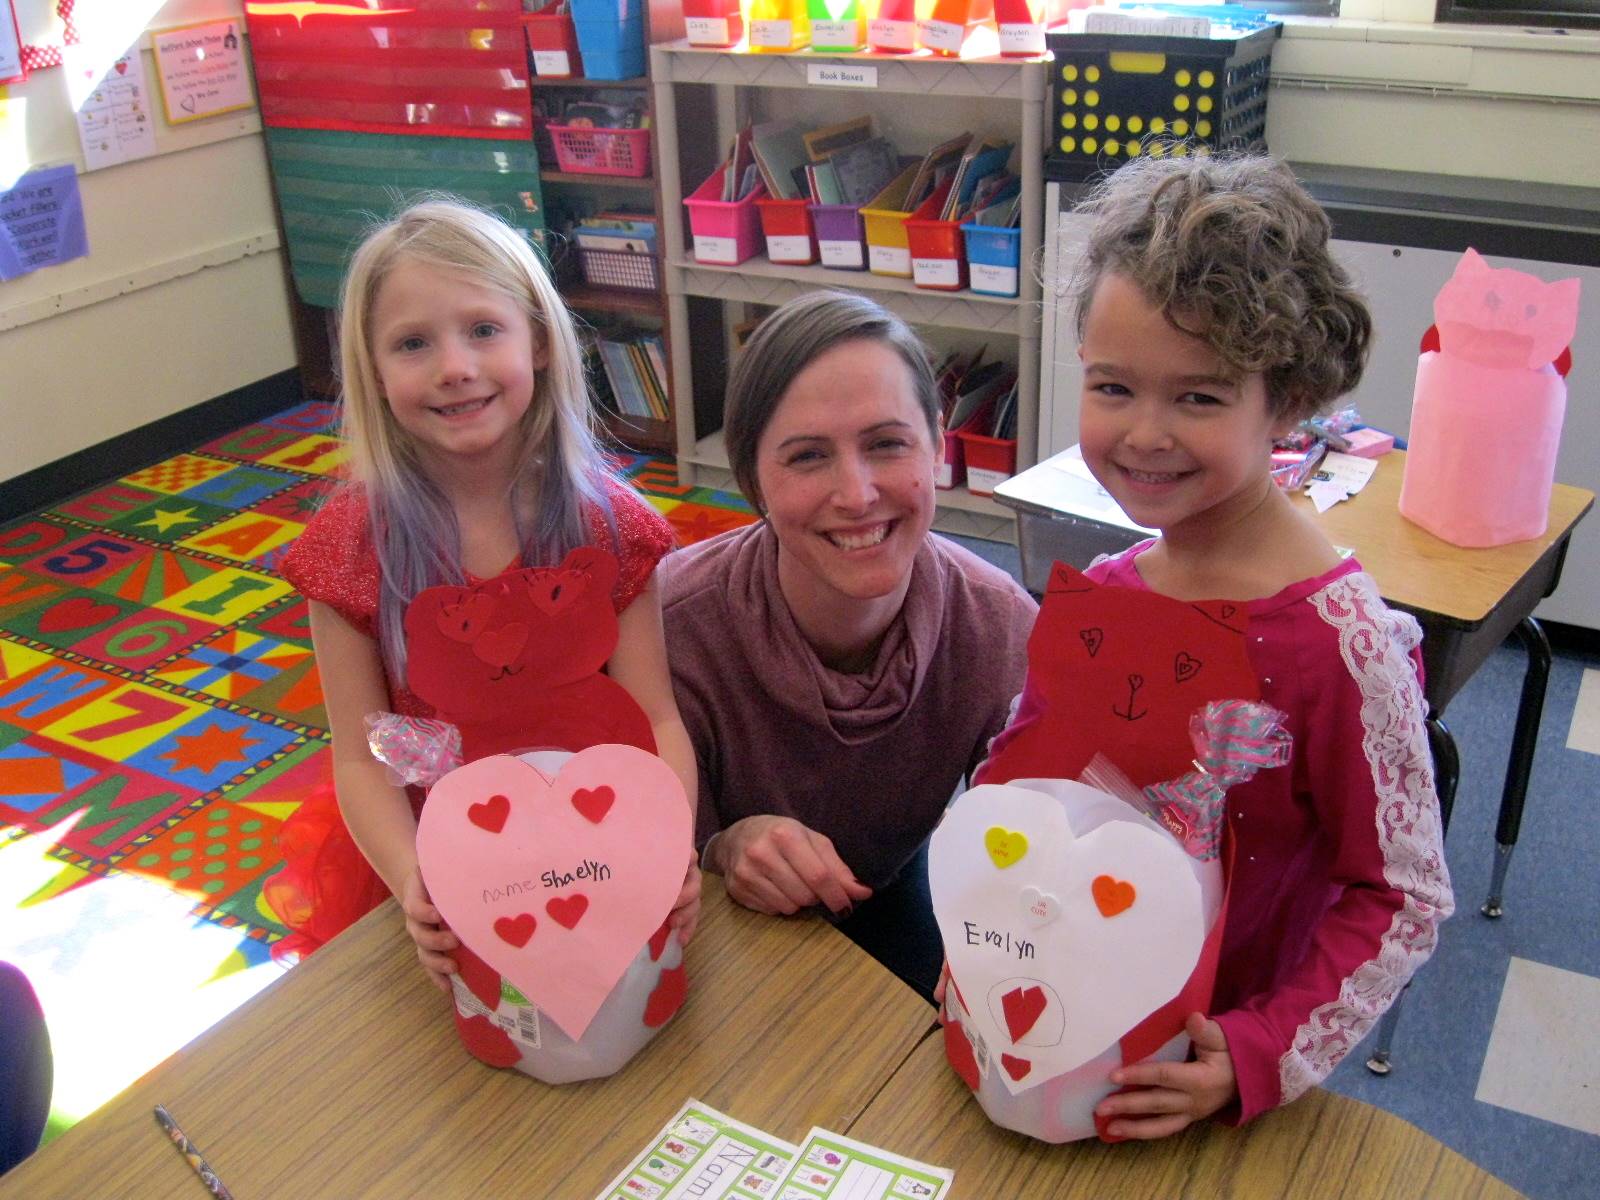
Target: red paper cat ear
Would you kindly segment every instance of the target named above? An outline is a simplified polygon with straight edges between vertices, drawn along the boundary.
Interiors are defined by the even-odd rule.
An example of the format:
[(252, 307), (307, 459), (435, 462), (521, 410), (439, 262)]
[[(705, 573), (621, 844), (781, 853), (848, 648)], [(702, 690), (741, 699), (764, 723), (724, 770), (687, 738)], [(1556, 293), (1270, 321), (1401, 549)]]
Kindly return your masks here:
[(1419, 353), (1437, 352), (1441, 351), (1441, 343), (1437, 325), (1430, 325), (1421, 338)]
[(1228, 601), (1201, 601), (1190, 604), (1192, 608), (1206, 617), (1234, 633), (1243, 634), (1247, 623), (1246, 607), (1242, 603)]
[(1553, 363), (1554, 368), (1558, 374), (1564, 378), (1568, 376), (1573, 363), (1572, 351), (1569, 344), (1556, 358)]
[(1094, 590), (1097, 585), (1086, 576), (1069, 565), (1061, 562), (1055, 562), (1052, 567), (1046, 590), (1047, 594), (1081, 593)]

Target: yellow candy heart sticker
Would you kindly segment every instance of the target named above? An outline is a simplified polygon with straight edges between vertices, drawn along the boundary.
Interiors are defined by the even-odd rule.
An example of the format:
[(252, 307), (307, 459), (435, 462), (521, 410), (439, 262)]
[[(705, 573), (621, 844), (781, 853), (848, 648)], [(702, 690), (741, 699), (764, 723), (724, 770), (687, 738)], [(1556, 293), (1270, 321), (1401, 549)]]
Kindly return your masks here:
[(1026, 836), (1020, 832), (1008, 830), (1000, 826), (992, 826), (986, 832), (984, 838), (985, 848), (997, 867), (1003, 870), (1021, 860), (1027, 854), (1028, 844)]

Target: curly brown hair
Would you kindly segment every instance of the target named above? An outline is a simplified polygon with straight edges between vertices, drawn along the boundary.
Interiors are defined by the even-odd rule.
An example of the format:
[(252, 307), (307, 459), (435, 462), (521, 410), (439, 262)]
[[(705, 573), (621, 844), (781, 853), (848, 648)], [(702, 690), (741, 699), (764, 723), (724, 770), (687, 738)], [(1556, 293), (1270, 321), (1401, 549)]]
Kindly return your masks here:
[(1102, 181), (1076, 209), (1094, 219), (1087, 250), (1069, 285), (1080, 339), (1097, 285), (1108, 272), (1133, 282), (1176, 328), (1206, 341), (1226, 364), (1242, 373), (1263, 373), (1272, 415), (1294, 421), (1310, 417), (1359, 384), (1373, 331), (1369, 309), (1329, 250), (1331, 221), (1284, 164), (1259, 154), (1133, 159)]

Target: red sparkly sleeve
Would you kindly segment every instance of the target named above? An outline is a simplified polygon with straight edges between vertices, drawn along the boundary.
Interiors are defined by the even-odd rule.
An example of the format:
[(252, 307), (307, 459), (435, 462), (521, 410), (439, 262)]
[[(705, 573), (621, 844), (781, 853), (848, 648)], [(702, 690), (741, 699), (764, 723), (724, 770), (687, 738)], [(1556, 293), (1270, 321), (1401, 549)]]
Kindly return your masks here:
[(349, 488), (338, 491), (311, 520), (281, 563), (281, 574), (308, 599), (327, 604), (367, 636), (374, 636), (379, 592), (379, 574), (376, 556), (371, 540), (365, 496), (359, 489)]
[(591, 532), (595, 544), (608, 547), (616, 554), (620, 565), (618, 580), (613, 592), (614, 606), (618, 614), (622, 613), (647, 585), (658, 562), (676, 544), (673, 532), (666, 519), (625, 483), (609, 479), (606, 485), (606, 493), (611, 506), (616, 532), (615, 541), (603, 514), (595, 511), (591, 516)]

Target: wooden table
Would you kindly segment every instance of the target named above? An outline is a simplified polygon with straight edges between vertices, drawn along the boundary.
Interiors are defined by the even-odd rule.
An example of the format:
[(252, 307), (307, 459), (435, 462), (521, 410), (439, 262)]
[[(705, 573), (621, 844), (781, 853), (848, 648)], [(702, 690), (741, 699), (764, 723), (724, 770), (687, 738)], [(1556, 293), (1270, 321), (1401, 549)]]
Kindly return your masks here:
[(1164, 1143), (1110, 1147), (1094, 1142), (1052, 1147), (996, 1128), (946, 1063), (931, 1008), (821, 919), (781, 920), (749, 913), (729, 903), (719, 879), (707, 876), (704, 920), (690, 951), (689, 1003), (655, 1041), (613, 1079), (556, 1088), (481, 1065), (461, 1048), (439, 997), (422, 977), (395, 905), (387, 904), (0, 1180), (0, 1199), (116, 1196), (121, 1200), (204, 1196), (203, 1187), (152, 1119), (154, 1104), (165, 1103), (238, 1200), (525, 1197), (541, 1200), (591, 1200), (690, 1096), (794, 1142), (816, 1124), (957, 1171), (956, 1200), (1094, 1197), (1165, 1200), (1175, 1197), (1422, 1197), (1495, 1200), (1516, 1194), (1409, 1124), (1359, 1102), (1318, 1091), (1239, 1130), (1204, 1124)]
[(521, 1196), (543, 1200), (590, 1200), (690, 1097), (793, 1141), (816, 1125), (845, 1131), (929, 1029), (934, 1013), (922, 999), (820, 919), (783, 920), (751, 913), (728, 901), (719, 877), (706, 876), (703, 924), (688, 951), (690, 990), (685, 1008), (626, 1069), (610, 1079), (556, 1088), (478, 1063), (459, 1045), (446, 1005), (420, 971), (397, 906), (389, 902), (0, 1180), (0, 1198), (117, 1196), (120, 1200), (204, 1196), (203, 1187), (152, 1118), (154, 1104), (164, 1104), (239, 1200), (428, 1196), (432, 1200)]
[(1318, 1089), (1236, 1130), (1203, 1122), (1172, 1139), (1107, 1146), (1093, 1140), (1054, 1147), (993, 1126), (945, 1060), (940, 1036), (926, 1038), (849, 1131), (852, 1137), (955, 1170), (955, 1200), (1137, 1200), (1244, 1197), (1303, 1200), (1386, 1200), (1392, 1198), (1448, 1197), (1452, 1200), (1508, 1200), (1518, 1193), (1409, 1123), (1364, 1103)]

